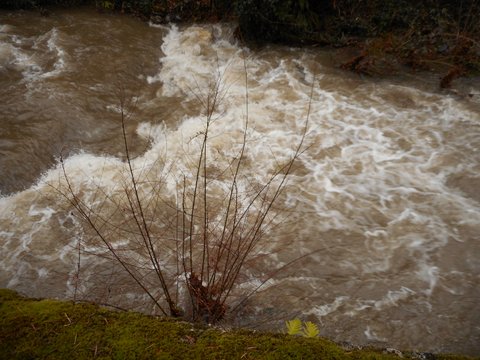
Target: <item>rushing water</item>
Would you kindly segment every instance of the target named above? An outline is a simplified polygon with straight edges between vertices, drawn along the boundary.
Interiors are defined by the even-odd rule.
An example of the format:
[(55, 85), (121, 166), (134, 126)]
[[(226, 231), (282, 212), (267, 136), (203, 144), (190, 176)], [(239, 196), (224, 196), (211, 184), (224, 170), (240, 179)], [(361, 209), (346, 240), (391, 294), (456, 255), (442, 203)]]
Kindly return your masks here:
[[(89, 10), (55, 11), (49, 18), (26, 12), (0, 13), (0, 271), (0, 285), (33, 296), (72, 298), (77, 266), (77, 244), (84, 236), (77, 218), (53, 186), (62, 182), (62, 170), (57, 161), (63, 153), (67, 173), (85, 201), (96, 202), (100, 187), (114, 189), (124, 166), (119, 118), (119, 93), (134, 95), (138, 108), (127, 124), (128, 139), (134, 145), (134, 165), (142, 169), (170, 158), (170, 172), (184, 174), (198, 146), (196, 138), (205, 125), (197, 99), (218, 75), (227, 93), (212, 124), (210, 153), (218, 170), (226, 168), (241, 146), (245, 114), (245, 71), (248, 78), (248, 106), (249, 124), (244, 172), (252, 182), (265, 183), (277, 166), (290, 157), (302, 133), (312, 90), (306, 148), (289, 179), (286, 191), (275, 209), (283, 220), (266, 236), (263, 251), (274, 255), (257, 257), (238, 286), (238, 290), (254, 288), (261, 279), (248, 274), (266, 274), (300, 256), (322, 249), (277, 273), (245, 306), (238, 324), (278, 329), (284, 320), (298, 316), (318, 323), (324, 336), (357, 344), (371, 343), (427, 351), (450, 351), (477, 355), (480, 350), (480, 109), (478, 78), (460, 81), (457, 94), (437, 91), (437, 79), (427, 76), (397, 77), (385, 80), (364, 79), (338, 70), (329, 51), (272, 47), (256, 50), (244, 49), (233, 40), (231, 26), (155, 27), (124, 16), (99, 15)], [(82, 260), (80, 293), (86, 298), (123, 305), (144, 299), (136, 288), (119, 285), (119, 275), (99, 258)], [(167, 183), (166, 192), (175, 192)]]

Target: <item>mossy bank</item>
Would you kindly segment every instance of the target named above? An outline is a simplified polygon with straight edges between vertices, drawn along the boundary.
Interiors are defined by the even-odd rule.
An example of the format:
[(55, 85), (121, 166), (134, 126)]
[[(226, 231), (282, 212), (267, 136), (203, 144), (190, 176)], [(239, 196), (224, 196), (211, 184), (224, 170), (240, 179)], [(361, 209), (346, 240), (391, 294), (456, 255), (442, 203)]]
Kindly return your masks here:
[[(395, 352), (378, 349), (345, 350), (324, 338), (306, 338), (290, 336), (282, 334), (262, 333), (244, 330), (226, 331), (207, 327), (195, 326), (189, 323), (163, 318), (156, 318), (132, 312), (116, 312), (90, 304), (51, 300), (27, 299), (10, 290), (0, 290), (0, 359), (197, 359), (399, 359)], [(404, 352), (402, 358), (457, 359), (472, 359), (464, 356), (446, 355), (419, 354)]]

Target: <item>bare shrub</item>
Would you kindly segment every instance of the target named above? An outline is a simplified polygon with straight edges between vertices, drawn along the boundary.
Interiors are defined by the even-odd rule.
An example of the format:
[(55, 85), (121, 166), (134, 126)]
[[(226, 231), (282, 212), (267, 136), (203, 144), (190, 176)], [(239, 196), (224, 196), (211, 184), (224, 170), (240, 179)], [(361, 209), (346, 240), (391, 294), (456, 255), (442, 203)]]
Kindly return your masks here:
[(272, 226), (275, 215), (272, 209), (285, 187), (293, 166), (303, 150), (310, 109), (309, 103), (305, 125), (298, 144), (293, 147), (291, 157), (283, 163), (278, 164), (266, 183), (259, 184), (249, 179), (245, 172), (246, 153), (248, 145), (248, 88), (245, 68), (245, 112), (243, 137), (239, 151), (226, 168), (218, 169), (210, 153), (210, 135), (219, 111), (219, 105), (227, 94), (221, 75), (211, 84), (204, 95), (197, 95), (202, 106), (205, 120), (203, 129), (197, 136), (199, 152), (192, 160), (191, 170), (173, 169), (173, 162), (160, 156), (154, 164), (138, 164), (131, 153), (126, 126), (135, 105), (124, 96), (120, 96), (120, 117), (125, 154), (124, 171), (117, 176), (115, 185), (111, 187), (92, 182), (93, 194), (86, 195), (81, 185), (75, 184), (62, 158), (63, 185), (55, 187), (68, 201), (83, 221), (86, 238), (84, 247), (94, 254), (115, 261), (163, 314), (176, 317), (183, 316), (195, 321), (217, 322), (225, 316), (232, 292), (246, 263), (255, 254), (265, 234)]

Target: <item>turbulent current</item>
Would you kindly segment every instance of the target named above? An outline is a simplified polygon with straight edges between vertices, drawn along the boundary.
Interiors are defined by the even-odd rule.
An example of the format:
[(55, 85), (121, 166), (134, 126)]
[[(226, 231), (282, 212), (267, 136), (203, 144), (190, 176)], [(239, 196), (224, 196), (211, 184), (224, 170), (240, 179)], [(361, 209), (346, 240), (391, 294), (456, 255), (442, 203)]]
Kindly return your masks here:
[(364, 78), (339, 70), (332, 51), (283, 47), (245, 48), (234, 39), (232, 25), (154, 26), (123, 16), (99, 14), (89, 10), (56, 11), (46, 18), (30, 12), (0, 12), (0, 285), (30, 296), (91, 299), (120, 306), (131, 304), (145, 311), (146, 296), (133, 285), (124, 285), (120, 270), (107, 264), (100, 256), (90, 257), (87, 234), (66, 199), (58, 192), (66, 188), (60, 157), (72, 185), (88, 205), (97, 206), (102, 196), (114, 196), (126, 170), (121, 132), (119, 98), (132, 96), (137, 108), (125, 125), (136, 171), (162, 172), (168, 165), (168, 176), (162, 189), (166, 198), (175, 196), (175, 176), (186, 176), (200, 146), (198, 139), (206, 127), (203, 104), (214, 81), (221, 83), (222, 95), (211, 125), (208, 155), (217, 186), (221, 189), (222, 173), (241, 150), (246, 119), (248, 123), (243, 174), (252, 186), (264, 184), (280, 166), (292, 156), (307, 125), (302, 153), (288, 178), (288, 184), (272, 211), (274, 225), (264, 237), (262, 246), (239, 279), (234, 297), (255, 288), (278, 268), (300, 258), (273, 275), (231, 321), (238, 325), (280, 330), (285, 320), (297, 317), (318, 323), (322, 335), (340, 342), (479, 355), (480, 342), (480, 79), (458, 80), (455, 92), (438, 91), (437, 77), (428, 74), (400, 75), (382, 79)]

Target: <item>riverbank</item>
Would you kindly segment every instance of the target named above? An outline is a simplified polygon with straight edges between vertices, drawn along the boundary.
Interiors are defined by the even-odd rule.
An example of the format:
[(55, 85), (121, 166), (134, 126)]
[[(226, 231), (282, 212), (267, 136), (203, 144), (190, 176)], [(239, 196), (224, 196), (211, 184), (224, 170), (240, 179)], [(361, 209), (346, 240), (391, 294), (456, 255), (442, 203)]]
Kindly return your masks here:
[(318, 1), (308, 0), (289, 1), (213, 0), (194, 0), (178, 1), (156, 0), (6, 0), (0, 8), (34, 8), (47, 15), (51, 6), (75, 6), (92, 3), (99, 11), (128, 13), (154, 23), (187, 22), (214, 22), (226, 20), (238, 22), (237, 37), (251, 45), (262, 45), (272, 43), (315, 46), (348, 47), (354, 49), (351, 58), (340, 63), (338, 67), (363, 75), (389, 75), (403, 72), (407, 69), (438, 73), (440, 88), (450, 88), (454, 80), (460, 77), (480, 76), (480, 24), (477, 20), (480, 15), (480, 4), (474, 0), (453, 1), (449, 0), (431, 0), (420, 2), (411, 0), (393, 1), (368, 0), (364, 2), (347, 0)]
[(10, 290), (2, 289), (0, 293), (0, 341), (2, 345), (0, 359), (22, 359), (29, 358), (62, 359), (122, 358), (151, 359), (397, 359), (401, 357), (409, 359), (473, 359), (469, 357), (457, 355), (438, 355), (423, 353), (401, 352), (393, 349), (352, 348), (347, 350), (323, 338), (304, 338), (280, 334), (256, 332), (244, 330), (222, 330), (170, 319), (150, 317), (139, 313), (111, 311), (92, 304), (52, 300), (27, 299)]

